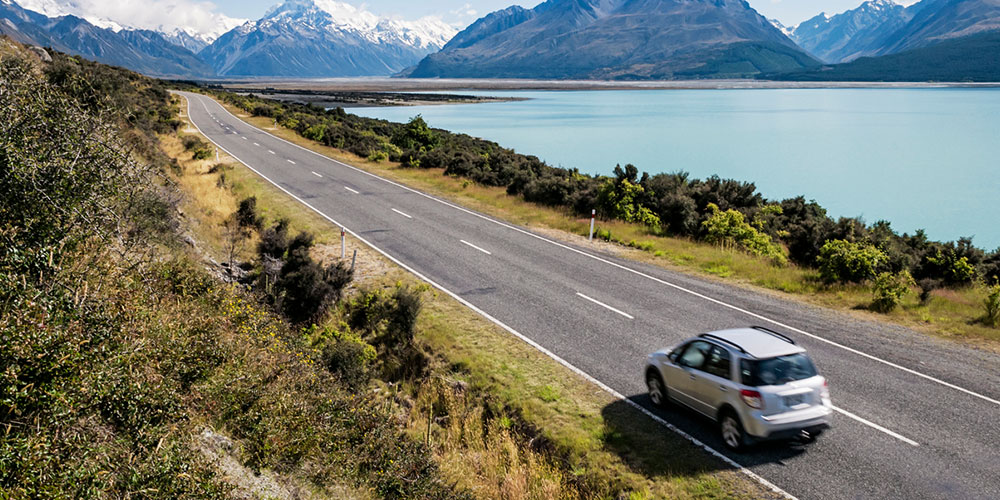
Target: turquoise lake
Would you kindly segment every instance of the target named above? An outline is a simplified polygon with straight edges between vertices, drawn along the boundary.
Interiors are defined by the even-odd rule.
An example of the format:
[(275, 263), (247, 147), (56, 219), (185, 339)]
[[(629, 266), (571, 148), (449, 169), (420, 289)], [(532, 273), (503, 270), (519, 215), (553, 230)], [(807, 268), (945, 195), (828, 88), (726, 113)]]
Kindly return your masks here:
[(631, 163), (647, 173), (686, 171), (698, 179), (713, 175), (752, 182), (769, 199), (777, 200), (799, 195), (818, 201), (833, 216), (860, 216), (868, 223), (886, 219), (900, 233), (923, 228), (932, 239), (951, 240), (970, 235), (976, 245), (991, 251), (1000, 245), (1000, 89), (923, 88), (919, 89), (793, 89), (553, 91), (492, 92), (487, 95), (529, 98), (514, 102), (383, 108), (356, 108), (348, 111), (365, 116), (403, 122), (420, 113), (431, 126), (490, 139), (524, 154), (535, 155), (554, 166), (578, 168), (581, 172), (610, 175), (615, 165)]

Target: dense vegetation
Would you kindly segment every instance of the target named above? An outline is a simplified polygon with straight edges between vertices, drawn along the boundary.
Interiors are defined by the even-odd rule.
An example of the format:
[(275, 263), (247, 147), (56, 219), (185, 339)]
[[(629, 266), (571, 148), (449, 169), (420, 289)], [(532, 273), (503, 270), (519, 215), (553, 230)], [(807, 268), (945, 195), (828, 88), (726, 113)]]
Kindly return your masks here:
[[(236, 493), (201, 449), (233, 454), (254, 473), (308, 471), (306, 480), (320, 489), (341, 483), (356, 484), (377, 497), (450, 498), (463, 496), (442, 483), (426, 446), (410, 438), (381, 398), (351, 389), (365, 373), (402, 373), (400, 358), (415, 357), (412, 331), (420, 293), (404, 289), (391, 296), (367, 296), (350, 309), (375, 309), (380, 315), (351, 331), (315, 332), (308, 337), (290, 323), (311, 319), (337, 303), (350, 276), (341, 266), (321, 267), (307, 255), (311, 239), (299, 236), (284, 248), (276, 305), (219, 280), (194, 261), (179, 238), (175, 190), (169, 172), (177, 166), (159, 149), (157, 133), (173, 133), (178, 124), (169, 95), (159, 82), (57, 53), (51, 65), (30, 62), (31, 56), (3, 54), (0, 59), (0, 241), (0, 421), (0, 498), (187, 498), (226, 498)], [(240, 222), (254, 226), (251, 207), (244, 209)], [(361, 346), (363, 356), (345, 356), (352, 346)]]
[(220, 92), (216, 95), (256, 116), (268, 117), (308, 138), (377, 161), (388, 159), (412, 168), (441, 168), (446, 175), (463, 177), (484, 185), (500, 187), (531, 202), (564, 208), (583, 217), (595, 208), (601, 217), (644, 224), (652, 234), (688, 237), (746, 251), (783, 265), (787, 260), (801, 266), (820, 268), (822, 279), (830, 283), (874, 281), (881, 273), (890, 273), (895, 281), (905, 280), (901, 273), (907, 272), (926, 294), (937, 288), (970, 285), (977, 281), (994, 282), (1000, 274), (1000, 250), (988, 253), (972, 245), (970, 239), (944, 243), (929, 240), (923, 232), (898, 235), (885, 220), (869, 225), (859, 218), (831, 218), (820, 205), (801, 196), (778, 201), (764, 199), (752, 183), (714, 177), (703, 180), (691, 179), (685, 171), (647, 175), (631, 165), (616, 166), (612, 177), (586, 175), (574, 170), (550, 167), (536, 157), (519, 154), (490, 141), (431, 128), (419, 116), (404, 124), (359, 117), (339, 109), (325, 110), (312, 106), (279, 103), (256, 97)]

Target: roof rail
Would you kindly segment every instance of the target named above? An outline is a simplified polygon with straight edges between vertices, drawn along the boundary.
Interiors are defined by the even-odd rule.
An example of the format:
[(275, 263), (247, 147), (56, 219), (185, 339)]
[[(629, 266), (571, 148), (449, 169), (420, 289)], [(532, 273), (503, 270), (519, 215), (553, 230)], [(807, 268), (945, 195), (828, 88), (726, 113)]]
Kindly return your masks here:
[(769, 334), (787, 342), (791, 344), (796, 344), (794, 340), (787, 336), (765, 327), (761, 326), (751, 326), (751, 328)]
[(744, 348), (737, 344), (733, 342), (728, 340), (709, 333), (701, 333), (699, 337), (713, 340), (727, 344), (734, 347), (744, 354), (748, 354)]

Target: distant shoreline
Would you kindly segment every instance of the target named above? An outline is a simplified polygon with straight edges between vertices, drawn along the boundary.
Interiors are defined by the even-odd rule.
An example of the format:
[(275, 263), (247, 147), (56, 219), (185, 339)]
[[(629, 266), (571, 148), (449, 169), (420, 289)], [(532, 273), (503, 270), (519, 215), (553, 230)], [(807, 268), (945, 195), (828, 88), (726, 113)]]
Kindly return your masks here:
[(242, 95), (253, 94), (270, 99), (301, 104), (310, 104), (325, 108), (341, 107), (347, 108), (413, 106), (451, 104), (471, 104), (518, 101), (527, 100), (523, 98), (483, 96), (439, 93), (413, 93), (393, 91), (386, 91), (325, 89), (303, 89), (297, 88), (281, 89), (271, 86), (260, 88), (248, 87), (226, 88), (227, 91)]
[(636, 81), (549, 80), (503, 79), (418, 79), (396, 78), (324, 78), (320, 79), (248, 79), (225, 81), (208, 81), (203, 83), (231, 91), (265, 90), (286, 91), (293, 90), (319, 92), (393, 92), (525, 90), (715, 90), (738, 89), (839, 89), (962, 88), (1000, 88), (1000, 82), (979, 83), (967, 82), (802, 82), (747, 80)]

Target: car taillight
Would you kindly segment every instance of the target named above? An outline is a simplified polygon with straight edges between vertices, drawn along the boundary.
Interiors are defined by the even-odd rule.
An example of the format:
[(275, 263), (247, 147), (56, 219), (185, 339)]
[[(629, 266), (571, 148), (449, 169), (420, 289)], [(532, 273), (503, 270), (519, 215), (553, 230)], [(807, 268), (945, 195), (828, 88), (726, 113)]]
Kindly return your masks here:
[(825, 379), (824, 381), (823, 387), (821, 390), (821, 398), (828, 399), (830, 398), (828, 383)]
[(759, 409), (763, 409), (763, 400), (760, 393), (758, 391), (748, 390), (741, 390), (740, 393), (741, 398), (746, 405), (752, 408)]

